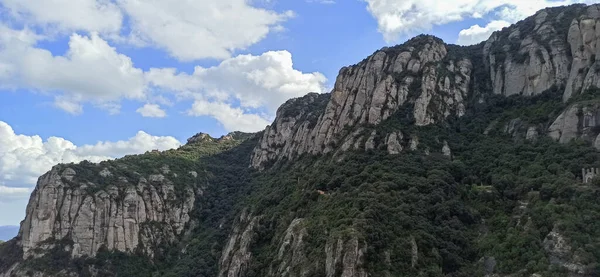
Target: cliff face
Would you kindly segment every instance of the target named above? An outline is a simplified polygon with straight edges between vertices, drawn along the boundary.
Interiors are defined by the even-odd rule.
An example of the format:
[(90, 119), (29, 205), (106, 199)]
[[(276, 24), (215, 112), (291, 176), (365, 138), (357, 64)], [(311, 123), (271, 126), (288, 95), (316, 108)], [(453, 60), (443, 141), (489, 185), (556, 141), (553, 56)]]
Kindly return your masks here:
[[(311, 95), (298, 99), (291, 100), (280, 108), (274, 123), (266, 129), (259, 146), (255, 149), (251, 165), (256, 168), (262, 168), (270, 162), (285, 158), (292, 159), (305, 153), (316, 154), (328, 153), (336, 150), (338, 146), (342, 146), (343, 150), (364, 148), (369, 149), (376, 147), (373, 140), (376, 134), (365, 134), (361, 126), (368, 125), (372, 126), (381, 123), (400, 110), (406, 111), (418, 127), (442, 121), (450, 115), (459, 117), (465, 114), (467, 96), (471, 85), (472, 61), (465, 56), (460, 54), (450, 55), (446, 44), (436, 38), (429, 36), (420, 36), (401, 46), (383, 49), (356, 65), (341, 69), (330, 97), (324, 109), (315, 109), (310, 107), (314, 102), (321, 106), (326, 96)], [(389, 133), (385, 144), (390, 146), (390, 153), (399, 152), (401, 148), (397, 138), (403, 134)], [(291, 115), (283, 112), (292, 105), (300, 105), (306, 107)], [(311, 121), (299, 119), (310, 117)]]
[(598, 149), (600, 149), (600, 104), (596, 101), (586, 101), (584, 102), (578, 102), (570, 106), (561, 113), (549, 128), (549, 136), (562, 143), (567, 143), (574, 139), (580, 138), (593, 144)]
[[(397, 154), (414, 143), (406, 141), (414, 134), (404, 134), (398, 130), (381, 133), (369, 130), (369, 126), (376, 126), (393, 116), (410, 119), (410, 125), (423, 126), (444, 122), (449, 116), (462, 117), (469, 108), (469, 104), (475, 101), (485, 101), (485, 94), (480, 88), (487, 88), (495, 94), (507, 96), (515, 95), (534, 96), (557, 87), (561, 90), (565, 103), (589, 89), (600, 87), (600, 57), (600, 21), (600, 5), (576, 5), (566, 8), (555, 8), (543, 10), (516, 24), (495, 33), (480, 46), (460, 47), (445, 44), (439, 39), (429, 36), (419, 36), (402, 45), (382, 49), (358, 64), (341, 69), (325, 109), (320, 108), (327, 97), (314, 95), (292, 100), (281, 107), (273, 124), (266, 129), (252, 157), (252, 167), (261, 169), (274, 162), (285, 159), (289, 160), (306, 153), (313, 155), (359, 149), (370, 150), (382, 145), (391, 154)], [(548, 126), (531, 126), (523, 132), (523, 136), (531, 138), (546, 133), (557, 139), (556, 129), (576, 129), (578, 124), (567, 121), (568, 126), (552, 127), (547, 131)], [(305, 107), (292, 115), (284, 112), (292, 105)], [(481, 72), (474, 69), (474, 63), (481, 63), (484, 68)], [(310, 114), (311, 121), (301, 120)], [(571, 139), (567, 139), (558, 139), (563, 142)]]
[[(19, 260), (5, 263), (0, 258), (0, 276), (27, 275), (19, 263), (49, 255), (46, 250), (62, 248), (71, 259), (97, 257), (107, 249), (149, 257), (146, 265), (164, 262), (163, 266), (174, 268), (169, 277), (184, 273), (197, 276), (241, 277), (246, 276), (325, 277), (408, 276), (483, 276), (458, 271), (475, 265), (480, 258), (489, 277), (499, 270), (506, 273), (523, 272), (521, 268), (510, 268), (511, 262), (525, 262), (528, 272), (541, 272), (554, 265), (578, 276), (592, 275), (594, 261), (586, 251), (574, 255), (575, 241), (571, 242), (567, 231), (552, 230), (552, 223), (571, 220), (530, 213), (576, 211), (573, 194), (596, 190), (587, 186), (569, 191), (566, 187), (577, 181), (572, 172), (573, 167), (593, 165), (594, 153), (587, 148), (568, 157), (560, 146), (544, 148), (533, 142), (515, 150), (496, 137), (481, 143), (485, 136), (510, 136), (508, 143), (525, 140), (554, 144), (540, 138), (547, 136), (564, 144), (580, 138), (600, 149), (600, 105), (595, 87), (600, 86), (600, 25), (600, 5), (546, 9), (499, 32), (477, 46), (462, 47), (449, 45), (434, 37), (421, 35), (399, 46), (383, 48), (356, 65), (341, 68), (331, 94), (310, 93), (303, 97), (289, 100), (279, 108), (274, 122), (255, 141), (228, 154), (224, 145), (240, 146), (236, 141), (251, 138), (250, 134), (232, 133), (215, 140), (202, 132), (189, 139), (187, 145), (170, 153), (149, 153), (110, 164), (59, 165), (41, 177), (32, 195), (17, 239), (8, 243), (18, 248)], [(514, 258), (512, 249), (531, 248), (538, 255), (532, 263)], [(506, 212), (526, 198), (540, 207), (528, 211), (519, 203), (517, 213)], [(283, 162), (297, 160), (277, 172), (255, 172)], [(298, 159), (303, 155), (331, 154), (315, 162)], [(163, 260), (163, 245), (172, 246), (168, 262)], [(512, 111), (507, 103), (515, 105), (515, 99), (527, 102)], [(502, 108), (492, 106), (498, 98), (504, 100)], [(408, 151), (421, 151), (423, 155), (402, 155)], [(217, 152), (224, 155), (217, 158), (203, 159)], [(482, 121), (472, 130), (469, 121)], [(69, 276), (67, 268), (55, 276)], [(521, 226), (521, 218), (528, 218), (526, 227)], [(557, 163), (553, 154), (565, 158)], [(513, 223), (522, 233), (514, 233)]]
[(600, 7), (596, 5), (586, 6), (572, 6), (567, 9), (549, 9), (543, 10), (517, 24), (495, 33), (485, 42), (484, 51), (485, 60), (492, 80), (494, 93), (508, 96), (517, 94), (526, 95), (537, 95), (554, 86), (564, 88), (563, 98), (564, 102), (593, 86), (600, 87), (598, 71), (600, 66), (596, 61), (600, 50), (600, 32), (597, 26), (600, 22)]
[[(358, 239), (356, 232), (346, 237), (338, 236), (330, 236), (326, 244), (319, 246), (320, 253), (307, 253), (307, 244), (306, 240), (309, 235), (306, 226), (306, 220), (298, 217), (290, 223), (277, 244), (277, 250), (271, 262), (267, 276), (290, 277), (324, 276), (331, 277), (337, 276), (346, 277), (367, 277), (364, 267), (364, 262), (367, 246), (365, 242)], [(236, 223), (221, 256), (219, 276), (234, 277), (246, 276), (252, 263), (252, 254), (250, 250), (250, 245), (256, 242), (255, 230), (259, 227), (259, 217), (250, 215), (244, 210)]]
[[(93, 257), (102, 246), (106, 249), (132, 253), (139, 248), (149, 256), (154, 256), (154, 247), (163, 242), (172, 242), (183, 231), (195, 202), (195, 192), (189, 187), (180, 199), (176, 201), (173, 183), (169, 179), (161, 174), (145, 176), (139, 176), (135, 184), (125, 177), (117, 178), (118, 182), (99, 189), (99, 184), (88, 182), (81, 182), (76, 179), (78, 173), (69, 167), (57, 166), (40, 178), (27, 207), (26, 219), (22, 222), (19, 234), (25, 258), (34, 255), (34, 250), (54, 241), (65, 239), (72, 240), (71, 257), (87, 256)], [(111, 177), (112, 173), (105, 169), (97, 173), (99, 178)]]

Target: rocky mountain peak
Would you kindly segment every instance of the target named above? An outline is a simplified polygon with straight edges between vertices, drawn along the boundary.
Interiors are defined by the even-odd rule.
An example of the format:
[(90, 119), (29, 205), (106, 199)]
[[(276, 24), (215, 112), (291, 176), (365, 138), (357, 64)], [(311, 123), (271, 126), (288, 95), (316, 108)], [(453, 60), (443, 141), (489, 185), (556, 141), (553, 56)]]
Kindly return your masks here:
[[(543, 9), (532, 16), (493, 34), (488, 40), (480, 44), (467, 47), (446, 44), (439, 38), (427, 35), (420, 35), (400, 45), (382, 48), (355, 65), (344, 67), (340, 70), (333, 89), (323, 109), (323, 101), (310, 101), (315, 95), (290, 101), (279, 108), (275, 122), (266, 129), (252, 156), (252, 166), (260, 169), (273, 162), (284, 159), (292, 159), (305, 153), (314, 154), (338, 153), (352, 149), (374, 149), (382, 145), (396, 155), (400, 149), (414, 149), (409, 142), (401, 138), (414, 136), (410, 134), (402, 134), (399, 130), (377, 131), (377, 126), (391, 118), (401, 119), (404, 125), (424, 126), (434, 124), (442, 124), (450, 117), (461, 118), (474, 102), (484, 103), (487, 95), (493, 94), (506, 96), (519, 95), (529, 97), (540, 95), (544, 92), (559, 89), (565, 102), (589, 90), (600, 86), (600, 65), (596, 57), (600, 58), (600, 16), (600, 5), (573, 5), (565, 7)], [(547, 133), (551, 122), (541, 126), (527, 126), (530, 134)], [(311, 120), (302, 120), (305, 114), (310, 114)], [(585, 135), (594, 137), (599, 134), (594, 133)]]
[(192, 144), (205, 142), (209, 142), (214, 141), (214, 137), (213, 139), (209, 134), (200, 132), (191, 137), (187, 139), (187, 144)]
[[(447, 46), (437, 37), (421, 35), (401, 45), (383, 48), (358, 64), (341, 68), (330, 96), (319, 96), (311, 94), (299, 99), (290, 100), (279, 108), (275, 122), (265, 130), (259, 146), (255, 150), (252, 159), (252, 167), (263, 168), (265, 164), (284, 158), (291, 159), (304, 153), (319, 154), (337, 151), (341, 145), (342, 150), (376, 147), (369, 138), (377, 135), (370, 132), (366, 135), (364, 126), (376, 126), (399, 112), (406, 113), (415, 125), (421, 126), (443, 121), (450, 115), (461, 117), (465, 112), (465, 103), (471, 84), (472, 62), (464, 55), (455, 52), (451, 57)], [(398, 146), (393, 146), (391, 152), (397, 152)]]

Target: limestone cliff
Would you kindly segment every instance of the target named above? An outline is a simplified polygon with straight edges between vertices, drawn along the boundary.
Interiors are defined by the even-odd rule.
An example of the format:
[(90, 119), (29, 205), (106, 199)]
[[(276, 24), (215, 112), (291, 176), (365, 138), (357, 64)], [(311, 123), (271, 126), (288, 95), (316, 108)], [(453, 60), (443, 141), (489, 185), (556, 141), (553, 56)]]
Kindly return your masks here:
[(598, 149), (600, 149), (600, 103), (597, 101), (589, 101), (585, 102), (578, 102), (569, 106), (563, 113), (561, 113), (548, 129), (549, 136), (562, 143), (567, 143), (574, 139), (580, 138), (593, 144)]
[[(400, 46), (381, 49), (368, 58), (354, 66), (345, 67), (341, 69), (330, 97), (313, 95), (291, 100), (279, 109), (274, 123), (265, 130), (259, 146), (255, 149), (251, 165), (256, 168), (262, 168), (269, 163), (283, 158), (292, 159), (305, 153), (314, 154), (328, 153), (337, 150), (337, 146), (342, 146), (343, 150), (354, 149), (372, 149), (376, 147), (374, 140), (377, 133), (366, 132), (361, 126), (374, 126), (384, 121), (401, 110), (406, 112), (415, 125), (422, 126), (443, 121), (449, 116), (459, 117), (465, 114), (467, 96), (472, 84), (471, 80), (473, 64), (465, 55), (453, 52), (441, 40), (430, 36), (419, 36)], [(397, 141), (403, 137), (401, 133), (380, 134), (388, 137), (389, 153), (398, 153), (403, 146)], [(311, 106), (321, 106), (328, 99), (325, 108), (312, 108)], [(291, 107), (295, 107), (294, 112), (285, 112)], [(299, 120), (307, 117), (312, 120)]]
[[(273, 124), (267, 127), (252, 157), (251, 167), (262, 169), (274, 162), (293, 159), (304, 154), (336, 154), (349, 150), (370, 150), (381, 147), (388, 150), (389, 154), (398, 154), (406, 149), (414, 149), (408, 138), (415, 135), (397, 130), (380, 131), (373, 127), (391, 118), (399, 119), (406, 125), (422, 126), (443, 123), (450, 117), (461, 117), (476, 103), (485, 102), (489, 94), (508, 96), (519, 95), (530, 97), (551, 90), (559, 89), (565, 103), (590, 89), (600, 87), (600, 65), (595, 58), (600, 56), (600, 5), (574, 5), (567, 7), (545, 9), (522, 21), (495, 33), (486, 41), (478, 45), (463, 47), (448, 45), (434, 37), (421, 35), (401, 45), (381, 49), (358, 64), (341, 69), (330, 96), (309, 95), (303, 98), (291, 100), (281, 107)], [(563, 120), (571, 113), (567, 109), (554, 125), (514, 121), (512, 125), (506, 127), (508, 133), (531, 140), (536, 139), (539, 134), (548, 134), (564, 143), (573, 138), (572, 131), (578, 128), (576, 120)], [(285, 112), (291, 106), (295, 107), (294, 113)], [(562, 138), (560, 130), (565, 130), (566, 136)], [(308, 116), (312, 120), (304, 120)]]
[[(116, 182), (103, 187), (88, 180), (79, 180), (77, 171), (67, 166), (55, 166), (52, 170), (40, 177), (37, 185), (30, 198), (25, 219), (22, 223), (19, 235), (25, 258), (34, 255), (34, 250), (54, 241), (65, 239), (72, 241), (70, 250), (72, 257), (88, 256), (93, 257), (102, 246), (107, 249), (132, 253), (139, 248), (149, 256), (153, 256), (155, 246), (163, 242), (172, 242), (183, 231), (195, 202), (195, 192), (188, 187), (180, 200), (176, 202), (174, 184), (165, 176), (160, 174), (130, 178), (123, 177), (115, 178)], [(99, 179), (111, 177), (112, 173), (107, 168), (96, 173)]]
[(489, 68), (494, 93), (508, 96), (517, 94), (526, 95), (537, 95), (554, 86), (563, 87), (563, 100), (567, 101), (572, 97), (593, 86), (600, 87), (600, 81), (598, 72), (600, 67), (596, 58), (600, 52), (600, 28), (597, 28), (600, 23), (600, 5), (575, 5), (568, 8), (553, 8), (542, 10), (530, 17), (518, 23), (493, 34), (485, 43), (484, 52), (486, 64)]
[[(298, 218), (292, 221), (282, 235), (281, 240), (276, 240), (277, 250), (272, 259), (266, 276), (281, 277), (333, 276), (352, 277), (367, 277), (364, 267), (364, 262), (366, 250), (366, 243), (358, 239), (356, 232), (351, 232), (350, 236), (332, 235), (326, 244), (320, 245), (319, 249), (320, 253), (308, 253), (306, 240), (310, 235), (306, 229), (306, 219)], [(244, 210), (236, 221), (227, 243), (221, 254), (219, 276), (230, 277), (237, 277), (246, 276), (253, 262), (251, 246), (257, 240), (256, 231), (260, 224), (260, 217), (251, 215)]]
[(219, 277), (244, 277), (252, 260), (252, 254), (249, 247), (255, 238), (255, 229), (258, 225), (259, 217), (253, 215), (244, 210), (237, 221), (225, 247), (222, 252), (219, 264)]

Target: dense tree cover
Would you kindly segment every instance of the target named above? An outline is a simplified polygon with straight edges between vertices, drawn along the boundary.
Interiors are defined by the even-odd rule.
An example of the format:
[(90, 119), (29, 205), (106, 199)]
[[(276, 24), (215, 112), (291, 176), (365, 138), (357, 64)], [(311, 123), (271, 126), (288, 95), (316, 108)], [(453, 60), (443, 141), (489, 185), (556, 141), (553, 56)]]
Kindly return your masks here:
[[(84, 163), (77, 170), (90, 169), (89, 179), (106, 166), (117, 176), (127, 176), (133, 171), (143, 174), (157, 173), (165, 163), (174, 172), (197, 171), (203, 178), (202, 185), (183, 179), (174, 179), (177, 186), (201, 186), (204, 193), (198, 200), (192, 216), (196, 227), (173, 245), (163, 245), (153, 261), (140, 254), (130, 255), (102, 250), (96, 258), (82, 258), (69, 262), (61, 251), (30, 261), (34, 269), (57, 272), (66, 268), (84, 274), (93, 271), (105, 276), (216, 276), (221, 252), (231, 230), (234, 219), (244, 208), (261, 217), (256, 240), (252, 245), (253, 262), (247, 276), (265, 276), (274, 265), (283, 234), (294, 218), (304, 218), (308, 234), (305, 249), (314, 276), (323, 276), (326, 244), (336, 237), (356, 237), (367, 244), (365, 268), (374, 276), (480, 276), (484, 274), (483, 257), (494, 257), (497, 262), (495, 272), (521, 274), (542, 273), (546, 276), (564, 276), (563, 269), (550, 263), (549, 253), (544, 249), (544, 240), (551, 231), (557, 231), (567, 239), (573, 250), (572, 258), (596, 271), (600, 253), (600, 212), (598, 179), (594, 184), (581, 185), (581, 168), (600, 167), (599, 153), (584, 142), (577, 141), (567, 144), (559, 144), (543, 136), (534, 141), (528, 141), (504, 132), (504, 126), (516, 117), (527, 123), (545, 126), (570, 103), (562, 103), (555, 89), (536, 97), (512, 97), (488, 96), (485, 103), (471, 106), (467, 115), (442, 124), (418, 128), (410, 124), (410, 113), (401, 111), (375, 128), (381, 133), (396, 130), (419, 136), (421, 143), (417, 151), (406, 151), (398, 155), (388, 155), (384, 149), (343, 153), (339, 155), (305, 156), (294, 162), (280, 163), (265, 172), (256, 172), (248, 167), (250, 154), (257, 141), (256, 137), (242, 143), (220, 144), (216, 142), (187, 146), (162, 154), (150, 153), (102, 163), (98, 166)], [(445, 157), (439, 152), (445, 139), (452, 149), (452, 157)], [(579, 96), (578, 100), (596, 99), (597, 90), (592, 90)], [(411, 244), (415, 240), (418, 251), (414, 267)], [(0, 246), (0, 251), (7, 251), (16, 245), (11, 241)]]

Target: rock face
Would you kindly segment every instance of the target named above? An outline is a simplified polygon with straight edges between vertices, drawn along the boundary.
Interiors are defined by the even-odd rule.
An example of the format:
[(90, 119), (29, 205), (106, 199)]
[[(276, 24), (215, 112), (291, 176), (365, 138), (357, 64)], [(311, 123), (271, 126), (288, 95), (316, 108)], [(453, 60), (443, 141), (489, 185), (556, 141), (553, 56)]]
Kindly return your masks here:
[(570, 106), (562, 113), (561, 113), (548, 129), (548, 135), (552, 138), (562, 143), (566, 143), (574, 139), (580, 138), (586, 141), (593, 143), (596, 148), (600, 150), (600, 102), (594, 101), (589, 102), (584, 102), (576, 103)]
[[(335, 150), (339, 144), (346, 149), (372, 149), (376, 147), (373, 140), (375, 136), (372, 132), (364, 134), (359, 126), (379, 124), (401, 110), (409, 112), (408, 117), (413, 119), (415, 125), (421, 126), (439, 122), (451, 115), (461, 117), (465, 112), (465, 103), (471, 84), (472, 63), (470, 59), (457, 55), (450, 56), (447, 46), (439, 39), (429, 36), (419, 36), (403, 45), (380, 50), (359, 64), (341, 69), (330, 97), (311, 94), (302, 98), (290, 100), (279, 109), (274, 123), (265, 130), (259, 146), (255, 149), (251, 165), (256, 168), (262, 168), (269, 163), (285, 158), (292, 159), (305, 153), (316, 154), (328, 153)], [(398, 141), (399, 133), (389, 134), (390, 154), (401, 151)], [(311, 105), (323, 105), (328, 100), (324, 108), (310, 108)]]
[[(183, 230), (190, 218), (188, 214), (194, 206), (195, 196), (191, 188), (185, 191), (183, 199), (175, 201), (174, 185), (163, 175), (140, 176), (138, 183), (128, 183), (126, 179), (120, 179), (115, 183), (102, 188), (97, 184), (90, 182), (80, 183), (76, 181), (77, 171), (64, 166), (55, 166), (52, 170), (40, 177), (37, 185), (30, 198), (25, 219), (22, 223), (19, 234), (25, 258), (31, 256), (36, 248), (42, 247), (45, 243), (63, 239), (72, 240), (71, 257), (89, 256), (93, 257), (102, 246), (110, 250), (117, 250), (131, 253), (139, 248), (149, 256), (154, 256), (154, 247), (160, 243), (173, 241)], [(107, 176), (108, 170), (103, 170), (97, 175)]]
[(367, 248), (366, 244), (361, 242), (356, 237), (352, 237), (347, 239), (339, 238), (329, 241), (326, 247), (326, 277), (333, 277), (339, 276), (343, 277), (366, 277), (367, 274), (363, 267), (365, 255)]
[(494, 93), (508, 96), (517, 94), (529, 96), (538, 94), (555, 86), (563, 88), (563, 99), (566, 101), (572, 97), (593, 86), (600, 87), (600, 79), (598, 73), (600, 66), (597, 59), (600, 49), (600, 32), (597, 26), (600, 22), (600, 5), (577, 5), (571, 6), (567, 9), (553, 8), (543, 10), (517, 24), (495, 33), (485, 42), (484, 55), (491, 79)]
[(308, 235), (303, 219), (297, 218), (299, 219), (294, 219), (286, 230), (277, 253), (277, 256), (271, 267), (269, 276), (278, 277), (300, 277), (311, 276), (310, 274), (320, 265), (316, 264), (311, 264), (305, 252), (305, 240)]
[[(311, 95), (290, 101), (281, 107), (273, 124), (266, 129), (252, 157), (252, 167), (260, 169), (280, 160), (291, 160), (303, 154), (323, 154), (332, 152), (336, 155), (347, 150), (387, 149), (389, 154), (397, 154), (406, 148), (415, 149), (414, 144), (403, 139), (412, 135), (396, 130), (381, 132), (372, 128), (392, 117), (409, 119), (409, 124), (419, 126), (442, 123), (450, 116), (459, 117), (465, 114), (471, 100), (485, 101), (485, 92), (508, 96), (515, 95), (534, 96), (548, 90), (559, 88), (565, 102), (593, 87), (600, 87), (600, 35), (600, 5), (573, 5), (566, 8), (547, 8), (516, 24), (495, 33), (481, 45), (464, 48), (448, 45), (431, 36), (419, 36), (401, 45), (390, 48), (383, 48), (356, 65), (342, 68), (330, 96)], [(568, 109), (549, 131), (551, 136), (563, 142), (581, 135), (574, 135), (577, 124), (573, 125), (574, 118)], [(517, 121), (511, 122), (505, 131), (520, 139), (535, 140), (548, 126)], [(600, 138), (594, 137), (591, 141), (600, 146)], [(292, 112), (285, 112), (292, 107)]]
[(236, 224), (222, 253), (219, 264), (219, 277), (244, 277), (251, 262), (252, 254), (250, 251), (250, 245), (255, 238), (254, 231), (258, 224), (259, 217), (255, 216), (244, 211), (240, 216)]
[[(187, 144), (201, 143), (202, 142), (211, 141), (215, 140), (208, 134), (204, 133), (198, 133), (193, 136), (187, 139)], [(224, 137), (220, 139), (230, 140), (228, 139), (234, 139), (229, 135), (226, 136), (222, 136)]]
[(545, 238), (543, 244), (544, 250), (549, 254), (550, 262), (566, 269), (572, 274), (568, 276), (588, 276), (590, 268), (587, 266), (579, 262), (580, 258), (573, 254), (573, 249), (564, 237), (555, 227)]

